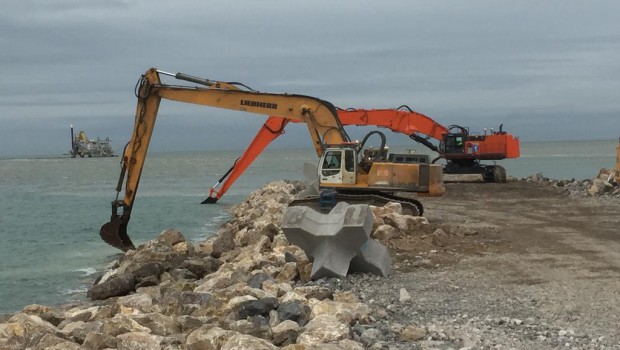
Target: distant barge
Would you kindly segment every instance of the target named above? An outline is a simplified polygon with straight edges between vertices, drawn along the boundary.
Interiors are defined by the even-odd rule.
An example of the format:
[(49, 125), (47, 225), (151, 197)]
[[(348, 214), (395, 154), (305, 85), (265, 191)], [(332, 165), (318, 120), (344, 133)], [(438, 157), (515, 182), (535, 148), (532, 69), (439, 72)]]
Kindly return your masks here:
[(74, 136), (73, 126), (71, 126), (71, 141), (72, 147), (69, 155), (73, 158), (79, 157), (82, 158), (86, 157), (90, 158), (97, 157), (112, 157), (116, 156), (113, 151), (111, 146), (111, 142), (109, 138), (103, 140), (99, 138), (95, 139), (88, 139), (84, 131), (80, 131), (80, 133)]

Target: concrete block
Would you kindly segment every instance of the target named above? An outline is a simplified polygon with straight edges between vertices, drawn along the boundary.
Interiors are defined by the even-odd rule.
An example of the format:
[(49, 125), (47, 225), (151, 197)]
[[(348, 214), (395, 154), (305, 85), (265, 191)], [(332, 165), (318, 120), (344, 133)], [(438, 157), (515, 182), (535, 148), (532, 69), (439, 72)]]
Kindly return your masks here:
[(356, 252), (332, 240), (325, 240), (320, 243), (318, 247), (311, 252), (311, 256), (313, 261), (311, 276), (313, 280), (319, 279), (324, 277), (331, 278), (329, 277), (345, 278), (349, 270), (351, 260), (355, 256)]
[(387, 249), (379, 243), (373, 240), (369, 240), (374, 218), (369, 206), (364, 204), (350, 205), (341, 201), (329, 213), (324, 214), (304, 206), (289, 207), (284, 215), (282, 229), (289, 242), (302, 248), (313, 262), (311, 278), (316, 279), (324, 277), (345, 277), (350, 267), (351, 261), (355, 260), (354, 269), (359, 272), (368, 272), (384, 276), (389, 273), (390, 258)]
[(389, 274), (391, 266), (391, 258), (389, 254), (389, 249), (377, 241), (372, 239), (369, 239), (362, 245), (357, 253), (353, 258), (350, 264), (349, 272), (366, 272), (383, 277), (387, 277)]

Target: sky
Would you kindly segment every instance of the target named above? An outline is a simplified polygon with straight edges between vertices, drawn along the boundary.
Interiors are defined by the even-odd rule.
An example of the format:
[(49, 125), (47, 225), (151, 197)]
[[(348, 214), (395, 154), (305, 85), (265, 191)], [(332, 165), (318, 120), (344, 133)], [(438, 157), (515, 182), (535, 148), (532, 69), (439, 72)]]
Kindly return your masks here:
[[(616, 139), (620, 134), (620, 1), (528, 1), (358, 0), (326, 1), (265, 0), (261, 1), (137, 0), (24, 0), (3, 2), (0, 25), (0, 156), (59, 155), (70, 150), (70, 125), (92, 137), (111, 137), (114, 148), (120, 151), (132, 132), (136, 102), (133, 88), (140, 75), (150, 67), (223, 81), (239, 81), (261, 92), (294, 93), (318, 97), (343, 108), (391, 108), (405, 104), (445, 125), (460, 124), (474, 132), (501, 125), (524, 141)], [(257, 115), (162, 100), (150, 150), (159, 151), (244, 149), (266, 118)], [(290, 124), (286, 134), (276, 141), (274, 147), (311, 147), (306, 127)], [(350, 135), (361, 138), (362, 130), (348, 128)], [(406, 138), (387, 135), (396, 142), (411, 142)]]

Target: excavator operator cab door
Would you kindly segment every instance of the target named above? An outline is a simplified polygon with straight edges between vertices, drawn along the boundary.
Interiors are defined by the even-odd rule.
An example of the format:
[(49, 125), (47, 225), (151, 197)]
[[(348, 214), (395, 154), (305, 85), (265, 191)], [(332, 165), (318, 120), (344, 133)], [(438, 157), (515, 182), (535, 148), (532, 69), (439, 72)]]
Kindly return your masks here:
[(332, 148), (325, 151), (320, 161), (319, 167), (318, 167), (320, 183), (321, 186), (328, 184), (356, 184), (356, 157), (354, 149), (334, 149)]

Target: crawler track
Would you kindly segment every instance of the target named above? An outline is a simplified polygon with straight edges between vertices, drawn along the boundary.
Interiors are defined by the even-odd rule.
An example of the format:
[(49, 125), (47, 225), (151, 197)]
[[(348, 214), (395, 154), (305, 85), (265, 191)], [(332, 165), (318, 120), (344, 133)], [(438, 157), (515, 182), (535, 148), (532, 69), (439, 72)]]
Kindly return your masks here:
[[(347, 193), (335, 192), (335, 202), (346, 202), (350, 204), (367, 204), (377, 206), (383, 206), (389, 202), (395, 202), (400, 203), (403, 209), (403, 213), (415, 216), (419, 216), (423, 214), (424, 210), (422, 203), (416, 199), (403, 197), (392, 194), (373, 192), (351, 193)], [(307, 206), (317, 210), (322, 210), (320, 207), (320, 196), (310, 196), (303, 198), (294, 200), (288, 205), (293, 206)]]

